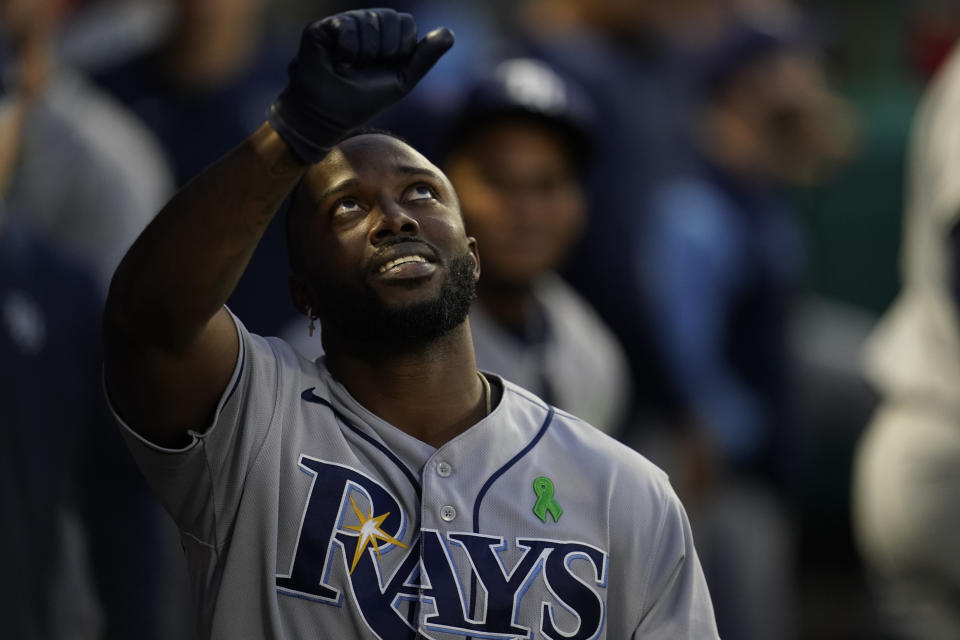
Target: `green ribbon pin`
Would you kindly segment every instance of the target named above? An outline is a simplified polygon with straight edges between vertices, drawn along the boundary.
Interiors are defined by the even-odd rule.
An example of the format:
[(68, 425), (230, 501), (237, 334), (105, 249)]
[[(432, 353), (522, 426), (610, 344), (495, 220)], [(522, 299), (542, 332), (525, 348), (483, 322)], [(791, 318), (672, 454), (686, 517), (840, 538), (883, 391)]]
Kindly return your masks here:
[(552, 480), (546, 477), (539, 477), (533, 481), (533, 489), (537, 496), (537, 501), (533, 508), (533, 513), (541, 519), (544, 523), (547, 522), (547, 512), (553, 517), (554, 523), (558, 521), (563, 512), (563, 509), (554, 497), (555, 488)]

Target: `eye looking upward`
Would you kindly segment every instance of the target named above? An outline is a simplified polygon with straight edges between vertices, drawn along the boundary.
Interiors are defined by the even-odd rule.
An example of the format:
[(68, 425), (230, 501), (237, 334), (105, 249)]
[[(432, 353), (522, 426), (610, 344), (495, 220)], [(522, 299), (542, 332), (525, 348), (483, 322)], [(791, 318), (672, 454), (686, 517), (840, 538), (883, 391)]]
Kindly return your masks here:
[(334, 216), (355, 213), (361, 211), (361, 207), (357, 200), (349, 197), (339, 199), (335, 202), (331, 210), (331, 215)]
[(430, 200), (437, 200), (437, 194), (434, 188), (428, 184), (420, 182), (410, 186), (404, 193), (402, 198), (403, 202), (414, 202)]

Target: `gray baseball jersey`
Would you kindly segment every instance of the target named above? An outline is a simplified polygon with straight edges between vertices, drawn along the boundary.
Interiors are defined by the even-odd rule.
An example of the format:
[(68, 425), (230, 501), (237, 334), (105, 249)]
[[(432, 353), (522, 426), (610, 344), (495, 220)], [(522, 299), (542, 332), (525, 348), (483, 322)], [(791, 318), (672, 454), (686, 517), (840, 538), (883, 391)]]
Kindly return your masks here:
[(124, 425), (125, 434), (141, 468), (182, 531), (201, 637), (293, 639), (337, 638), (534, 639), (717, 638), (711, 602), (693, 545), (687, 518), (665, 475), (637, 453), (505, 380), (503, 398), (485, 419), (438, 449), (404, 433), (364, 409), (328, 372), (323, 362), (303, 359), (284, 341), (252, 335), (237, 321), (242, 344), (235, 372), (209, 428), (181, 450), (163, 449), (144, 440)]

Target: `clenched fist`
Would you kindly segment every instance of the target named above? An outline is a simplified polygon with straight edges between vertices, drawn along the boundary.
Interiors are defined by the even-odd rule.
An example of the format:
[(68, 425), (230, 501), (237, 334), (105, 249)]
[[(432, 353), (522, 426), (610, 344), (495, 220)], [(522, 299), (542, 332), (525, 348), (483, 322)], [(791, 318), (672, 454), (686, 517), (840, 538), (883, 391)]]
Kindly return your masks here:
[(302, 35), (298, 53), (289, 66), (289, 84), (268, 110), (268, 121), (283, 139), (304, 162), (318, 162), (343, 133), (362, 124), (406, 95), (437, 61), (453, 45), (453, 33), (447, 28), (434, 29), (418, 42), (416, 25), (412, 16), (389, 9), (350, 10), (307, 25)]

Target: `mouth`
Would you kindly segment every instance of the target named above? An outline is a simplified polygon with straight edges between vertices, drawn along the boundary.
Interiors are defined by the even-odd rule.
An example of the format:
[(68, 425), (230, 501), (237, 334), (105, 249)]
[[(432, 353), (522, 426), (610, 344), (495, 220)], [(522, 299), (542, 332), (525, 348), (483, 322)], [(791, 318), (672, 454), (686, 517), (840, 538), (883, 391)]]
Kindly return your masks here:
[(409, 255), (390, 260), (386, 263), (379, 267), (378, 272), (382, 274), (387, 272), (397, 267), (407, 264), (423, 264), (428, 262), (423, 256), (417, 255)]
[(378, 252), (373, 262), (372, 272), (379, 277), (394, 279), (423, 278), (431, 275), (438, 269), (436, 254), (430, 246), (425, 243), (408, 241), (389, 246)]

